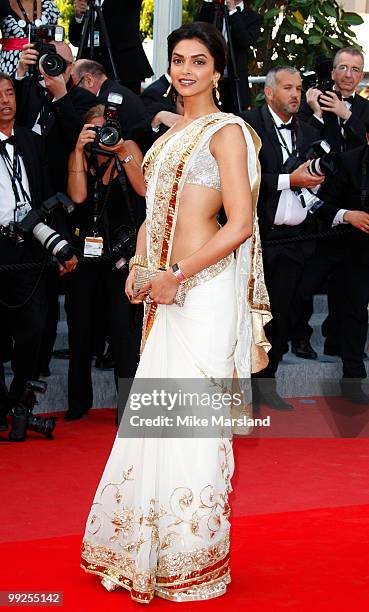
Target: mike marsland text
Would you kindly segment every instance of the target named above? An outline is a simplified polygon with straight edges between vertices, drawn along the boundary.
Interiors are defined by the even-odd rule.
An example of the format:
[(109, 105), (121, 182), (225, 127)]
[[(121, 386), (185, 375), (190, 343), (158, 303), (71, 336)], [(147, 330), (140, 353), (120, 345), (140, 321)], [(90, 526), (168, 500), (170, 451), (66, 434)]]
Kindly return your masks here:
[(131, 426), (134, 427), (196, 427), (236, 427), (255, 426), (270, 427), (270, 416), (263, 418), (252, 418), (247, 415), (240, 417), (226, 417), (223, 415), (212, 415), (210, 418), (206, 417), (200, 417), (193, 415), (177, 415), (173, 417), (158, 415), (155, 417), (141, 417), (138, 415), (132, 415), (129, 420)]

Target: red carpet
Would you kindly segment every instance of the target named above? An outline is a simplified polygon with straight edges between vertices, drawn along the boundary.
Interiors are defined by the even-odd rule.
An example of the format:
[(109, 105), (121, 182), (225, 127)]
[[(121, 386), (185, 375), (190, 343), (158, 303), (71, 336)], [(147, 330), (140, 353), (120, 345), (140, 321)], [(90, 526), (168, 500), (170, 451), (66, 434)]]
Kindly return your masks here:
[[(367, 611), (369, 598), (369, 447), (366, 439), (275, 439), (239, 438), (234, 441), (237, 469), (233, 482), (232, 582), (226, 597), (206, 602), (180, 605), (181, 610), (230, 610), (243, 609), (251, 612), (283, 610), (300, 611), (340, 611), (349, 608), (356, 612)], [(0, 589), (64, 591), (64, 609), (69, 611), (122, 610), (139, 609), (126, 592), (107, 593), (94, 577), (85, 575), (79, 568), (79, 550), (86, 517), (114, 436), (113, 411), (92, 411), (88, 419), (74, 423), (57, 422), (56, 441), (47, 441), (34, 433), (22, 444), (0, 443), (2, 474), (2, 502), (0, 510)], [(170, 602), (155, 599), (149, 608), (176, 606)]]

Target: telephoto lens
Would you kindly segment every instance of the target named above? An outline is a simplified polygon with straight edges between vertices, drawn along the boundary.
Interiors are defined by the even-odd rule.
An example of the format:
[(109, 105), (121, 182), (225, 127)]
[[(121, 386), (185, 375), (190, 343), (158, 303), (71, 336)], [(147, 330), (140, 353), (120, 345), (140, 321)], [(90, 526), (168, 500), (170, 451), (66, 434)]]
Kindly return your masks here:
[(28, 411), (26, 407), (21, 405), (17, 405), (12, 412), (13, 419), (11, 431), (9, 433), (9, 440), (16, 442), (21, 442), (25, 441), (27, 432), (27, 415)]
[(28, 415), (27, 422), (27, 429), (43, 435), (48, 439), (54, 439), (53, 432), (55, 428), (56, 421), (55, 417), (41, 417), (32, 415)]

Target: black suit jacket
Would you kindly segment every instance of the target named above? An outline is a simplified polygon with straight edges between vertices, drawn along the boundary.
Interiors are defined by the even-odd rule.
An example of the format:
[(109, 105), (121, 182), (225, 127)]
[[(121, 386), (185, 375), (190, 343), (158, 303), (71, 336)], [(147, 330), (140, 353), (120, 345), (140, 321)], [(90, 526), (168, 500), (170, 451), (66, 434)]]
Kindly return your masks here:
[[(361, 210), (369, 213), (369, 145), (365, 144), (353, 150), (338, 155), (336, 159), (337, 171), (335, 175), (326, 179), (319, 191), (318, 196), (325, 203), (317, 211), (318, 216), (323, 219), (331, 226), (335, 216), (340, 209), (355, 210)], [(342, 247), (346, 246), (360, 257), (362, 262), (369, 264), (369, 236), (358, 229), (344, 236), (337, 238), (337, 246), (342, 252)], [(365, 197), (361, 197), (365, 190)], [(341, 225), (336, 229), (343, 229)]]
[[(230, 26), (234, 52), (236, 68), (240, 79), (240, 95), (242, 108), (244, 108), (249, 104), (250, 98), (248, 83), (248, 64), (250, 53), (250, 46), (254, 46), (260, 34), (262, 19), (261, 15), (247, 7), (245, 2), (243, 11), (237, 11), (229, 17)], [(215, 24), (217, 7), (217, 3), (202, 2), (197, 20)], [(229, 63), (228, 68), (231, 77), (231, 67)]]
[(17, 100), (17, 123), (32, 129), (42, 108), (46, 104), (50, 111), (50, 116), (47, 122), (46, 130), (43, 136), (45, 143), (45, 149), (48, 161), (50, 177), (54, 192), (60, 191), (65, 193), (67, 184), (67, 168), (69, 155), (75, 146), (78, 137), (83, 125), (86, 112), (93, 106), (97, 104), (96, 96), (79, 87), (74, 87), (62, 98), (55, 102), (48, 101), (43, 90), (38, 87), (32, 78), (27, 77), (20, 81), (15, 81)]
[[(142, 46), (139, 25), (142, 0), (104, 0), (102, 11), (110, 40), (112, 52), (118, 75), (123, 83), (136, 82), (152, 75), (152, 70)], [(93, 58), (103, 64), (109, 76), (113, 77), (110, 61), (103, 36), (100, 31), (100, 25), (97, 20), (94, 29), (100, 32), (100, 48), (95, 48)], [(72, 44), (79, 47), (82, 33), (83, 23), (78, 24), (73, 16), (69, 24), (69, 38)], [(90, 53), (88, 48), (83, 48), (82, 58), (90, 58)]]
[[(369, 131), (369, 101), (356, 94), (351, 106), (352, 115), (343, 126), (345, 137), (345, 150), (348, 151), (366, 143), (366, 132)], [(341, 132), (338, 119), (336, 115), (327, 111), (323, 112), (324, 124), (315, 118), (311, 109), (304, 101), (299, 112), (299, 117), (304, 121), (308, 123), (318, 130), (321, 138), (327, 140), (334, 152), (341, 152)]]
[[(280, 194), (278, 190), (278, 179), (282, 171), (283, 159), (281, 147), (268, 107), (265, 103), (259, 108), (242, 114), (243, 118), (253, 127), (261, 139), (262, 145), (259, 156), (261, 167), (261, 182), (258, 205), (259, 222), (261, 237), (266, 240), (286, 237), (298, 234), (300, 226), (282, 227), (274, 226), (274, 220), (278, 205)], [(315, 129), (300, 121), (296, 121), (296, 138), (297, 150), (301, 156), (318, 137), (318, 133)]]
[(171, 96), (165, 96), (170, 84), (165, 74), (163, 75), (147, 87), (145, 89), (141, 95), (141, 98), (150, 117), (150, 121), (159, 112), (164, 110), (175, 113), (176, 111), (176, 106)]
[(51, 195), (51, 187), (48, 179), (48, 175), (44, 143), (42, 137), (31, 130), (22, 126), (14, 125), (14, 133), (17, 149), (22, 158), (28, 178), (32, 207), (36, 208), (40, 207), (43, 201)]
[(120, 93), (123, 97), (123, 101), (118, 111), (121, 128), (124, 139), (131, 138), (136, 139), (136, 133), (147, 128), (150, 123), (150, 118), (140, 97), (135, 94), (129, 89), (123, 85), (112, 80), (108, 79), (102, 84), (96, 103), (105, 104), (110, 92)]

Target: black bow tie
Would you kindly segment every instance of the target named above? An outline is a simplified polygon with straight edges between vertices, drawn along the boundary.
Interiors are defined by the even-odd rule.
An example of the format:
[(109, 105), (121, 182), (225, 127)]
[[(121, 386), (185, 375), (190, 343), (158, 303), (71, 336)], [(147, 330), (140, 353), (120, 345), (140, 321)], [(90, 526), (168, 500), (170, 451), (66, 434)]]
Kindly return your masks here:
[(7, 144), (14, 146), (15, 142), (15, 139), (13, 135), (6, 139), (1, 141), (4, 147)]
[(346, 98), (342, 98), (343, 101), (352, 104), (354, 99), (354, 96), (350, 96)]
[(286, 124), (282, 124), (278, 126), (277, 127), (278, 130), (286, 129), (292, 131), (294, 130), (294, 127), (291, 121), (290, 123)]

